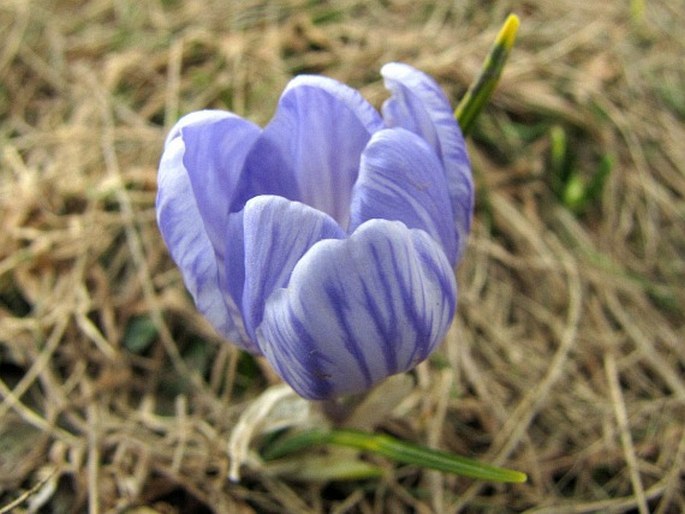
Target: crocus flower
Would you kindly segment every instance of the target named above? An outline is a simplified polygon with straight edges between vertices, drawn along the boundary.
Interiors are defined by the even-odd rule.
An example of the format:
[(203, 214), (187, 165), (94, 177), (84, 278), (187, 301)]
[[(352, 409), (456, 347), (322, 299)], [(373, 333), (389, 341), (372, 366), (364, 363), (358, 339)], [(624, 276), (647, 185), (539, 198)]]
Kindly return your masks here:
[(166, 243), (199, 309), (223, 337), (252, 353), (264, 355), (281, 377), (306, 399), (322, 399), (364, 391), (390, 375), (409, 370), (428, 357), (444, 336), (454, 314), (457, 294), (453, 268), (462, 253), (472, 219), (473, 185), (464, 140), (445, 96), (433, 79), (406, 64), (390, 63), (380, 70), (391, 95), (379, 114), (357, 91), (329, 78), (305, 75), (294, 78), (283, 92), (272, 120), (263, 128), (230, 112), (206, 110), (184, 116), (169, 133), (159, 168), (158, 223)]

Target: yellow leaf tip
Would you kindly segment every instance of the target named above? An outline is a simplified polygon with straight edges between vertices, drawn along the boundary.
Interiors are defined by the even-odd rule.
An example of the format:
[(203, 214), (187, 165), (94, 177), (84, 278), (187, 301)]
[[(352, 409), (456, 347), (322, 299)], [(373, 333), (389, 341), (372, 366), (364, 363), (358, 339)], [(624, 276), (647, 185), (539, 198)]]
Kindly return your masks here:
[(518, 16), (514, 14), (510, 14), (505, 21), (496, 39), (496, 45), (505, 47), (508, 51), (512, 48), (514, 44), (520, 24), (520, 20)]
[(516, 472), (516, 475), (513, 481), (513, 483), (526, 483), (528, 480), (528, 476), (526, 473), (520, 472)]

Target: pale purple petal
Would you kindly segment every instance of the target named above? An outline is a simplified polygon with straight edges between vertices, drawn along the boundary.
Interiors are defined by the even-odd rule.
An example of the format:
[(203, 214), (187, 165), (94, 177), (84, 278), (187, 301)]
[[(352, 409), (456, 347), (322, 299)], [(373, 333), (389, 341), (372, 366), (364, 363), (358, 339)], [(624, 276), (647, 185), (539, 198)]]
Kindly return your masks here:
[(323, 239), (340, 239), (345, 237), (345, 233), (330, 216), (299, 202), (293, 202), (280, 197), (263, 195), (255, 198), (247, 203), (243, 212), (244, 250), (245, 262), (250, 263), (245, 272), (245, 283), (242, 302), (245, 324), (248, 332), (254, 339), (254, 329), (261, 323), (265, 304), (268, 298), (275, 289), (285, 287), (296, 264), (313, 244)]
[[(228, 236), (230, 229), (237, 221), (229, 219), (237, 215), (229, 213), (242, 174), (246, 157), (262, 131), (258, 126), (231, 113), (220, 111), (202, 111), (182, 118), (177, 125), (180, 129), (171, 130), (184, 144), (183, 164), (190, 180), (191, 189), (206, 232), (211, 242), (217, 263), (219, 286), (224, 294), (225, 301), (233, 313), (233, 317), (238, 317), (240, 303), (231, 293), (243, 286), (240, 272), (245, 265), (241, 257), (241, 242)], [(257, 352), (255, 343), (244, 338), (243, 345)]]
[(232, 200), (236, 193), (236, 188), (242, 174), (246, 157), (262, 131), (258, 126), (231, 113), (214, 111), (201, 111), (206, 115), (198, 120), (198, 112), (179, 120), (180, 130), (172, 130), (185, 144), (183, 164), (188, 173), (194, 196), (207, 233), (216, 251), (222, 253), (226, 236), (226, 226)]
[(234, 211), (254, 196), (261, 194), (273, 194), (300, 201), (328, 214), (345, 227), (348, 221), (351, 190), (357, 177), (360, 155), (372, 133), (383, 127), (380, 116), (357, 91), (328, 78), (312, 76), (299, 76), (292, 80), (281, 97), (275, 116), (267, 126), (247, 159), (245, 176)]
[(281, 377), (305, 398), (322, 399), (338, 395), (362, 392), (387, 376), (411, 369), (428, 356), (444, 336), (453, 316), (456, 300), (456, 285), (452, 269), (441, 247), (425, 231), (408, 229), (403, 223), (383, 220), (372, 220), (363, 225), (347, 239), (322, 241), (314, 245), (296, 265), (286, 289), (277, 289), (268, 299), (262, 323), (257, 330), (260, 348)]
[(200, 213), (187, 171), (182, 163), (185, 147), (183, 140), (179, 137), (180, 131), (176, 131), (169, 137), (159, 167), (157, 200), (156, 204), (158, 225), (172, 257), (181, 270), (187, 288), (193, 297), (198, 309), (222, 336), (250, 351), (256, 351), (256, 347), (248, 338), (243, 327), (242, 318), (235, 305), (222, 289), (219, 279), (219, 265)]
[(451, 263), (455, 263), (457, 248), (456, 235), (443, 165), (433, 150), (420, 136), (401, 128), (383, 130), (375, 133), (362, 155), (359, 177), (353, 191), (349, 232), (353, 232), (358, 226), (370, 219), (384, 219), (401, 221), (408, 227), (424, 230), (440, 243)]
[(460, 254), (470, 229), (473, 207), (473, 183), (465, 141), (448, 100), (439, 86), (431, 77), (408, 65), (399, 63), (388, 63), (381, 70), (386, 86), (392, 95), (383, 106), (383, 113), (386, 125), (390, 127), (401, 126), (419, 135), (435, 148), (445, 167), (447, 182), (460, 244)]

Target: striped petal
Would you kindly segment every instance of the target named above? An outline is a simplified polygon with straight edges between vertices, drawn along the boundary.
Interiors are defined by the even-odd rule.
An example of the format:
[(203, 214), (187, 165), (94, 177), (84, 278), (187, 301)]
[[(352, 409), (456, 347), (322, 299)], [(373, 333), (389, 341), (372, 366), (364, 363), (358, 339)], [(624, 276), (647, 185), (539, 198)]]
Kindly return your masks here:
[(375, 133), (362, 155), (359, 177), (353, 191), (350, 226), (350, 232), (369, 219), (385, 219), (402, 221), (407, 227), (425, 230), (442, 246), (451, 263), (455, 263), (457, 248), (456, 234), (454, 230), (452, 212), (443, 165), (433, 150), (420, 136), (401, 128), (383, 130)]
[[(243, 174), (246, 157), (263, 130), (258, 126), (231, 113), (222, 111), (201, 111), (182, 118), (170, 135), (182, 140), (184, 144), (183, 165), (188, 175), (193, 196), (217, 261), (219, 286), (236, 318), (240, 304), (234, 293), (242, 287), (243, 267), (241, 242), (228, 236), (231, 227), (236, 225), (235, 215), (230, 212), (237, 188)], [(242, 344), (257, 352), (255, 342), (245, 340)]]
[(411, 369), (428, 356), (444, 336), (453, 316), (456, 300), (456, 285), (452, 269), (441, 248), (425, 231), (409, 229), (399, 221), (373, 220), (363, 225), (347, 239), (322, 241), (314, 245), (296, 265), (286, 289), (276, 289), (267, 301), (263, 320), (257, 331), (260, 348), (281, 377), (306, 399), (323, 399), (343, 394), (362, 392), (387, 376)]
[(243, 226), (244, 256), (245, 262), (250, 263), (245, 273), (245, 282), (242, 303), (244, 318), (248, 333), (254, 337), (254, 329), (261, 323), (266, 301), (274, 290), (286, 286), (297, 263), (313, 244), (323, 239), (344, 238), (345, 234), (335, 221), (327, 215), (304, 204), (287, 200), (281, 197), (263, 195), (250, 200), (245, 207), (243, 215)]
[(473, 182), (465, 142), (448, 100), (439, 86), (431, 77), (408, 65), (399, 63), (390, 63), (383, 66), (381, 73), (385, 80), (386, 88), (393, 94), (383, 105), (383, 115), (387, 126), (391, 127), (400, 126), (421, 136), (432, 146), (440, 157), (444, 166), (460, 248), (459, 255), (463, 250), (467, 235), (470, 229), (473, 209)]
[(382, 127), (382, 120), (373, 107), (355, 90), (328, 78), (303, 75), (292, 80), (281, 97), (275, 116), (267, 126), (247, 159), (245, 176), (241, 185), (236, 209), (256, 195), (272, 194), (303, 202), (331, 216), (343, 227), (348, 222), (351, 191), (358, 174), (359, 158), (372, 133)]
[(161, 233), (173, 259), (181, 270), (187, 288), (192, 295), (198, 309), (222, 336), (249, 351), (258, 351), (245, 333), (241, 315), (234, 303), (221, 286), (220, 276), (223, 263), (218, 260), (216, 249), (209, 236), (208, 225), (203, 218), (191, 181), (190, 174), (184, 164), (187, 146), (181, 134), (188, 127), (197, 127), (221, 121), (226, 117), (221, 113), (203, 112), (187, 116), (178, 123), (167, 138), (158, 173), (157, 220)]
[(258, 126), (231, 113), (219, 111), (201, 111), (182, 118), (172, 131), (169, 137), (181, 138), (185, 145), (183, 164), (189, 176), (193, 193), (207, 232), (216, 249), (222, 249), (225, 238), (225, 229), (232, 199), (236, 192), (236, 188), (243, 171), (245, 160), (250, 150), (262, 131)]

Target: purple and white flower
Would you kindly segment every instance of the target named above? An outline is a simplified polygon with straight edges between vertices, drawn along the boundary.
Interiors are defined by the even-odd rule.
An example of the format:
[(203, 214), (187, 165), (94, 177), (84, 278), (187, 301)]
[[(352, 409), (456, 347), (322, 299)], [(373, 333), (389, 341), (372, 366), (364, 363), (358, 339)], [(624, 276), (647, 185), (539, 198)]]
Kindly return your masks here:
[(169, 133), (159, 168), (158, 223), (166, 243), (199, 309), (223, 337), (251, 352), (264, 355), (281, 377), (305, 398), (322, 399), (365, 391), (385, 377), (411, 369), (430, 355), (445, 334), (454, 314), (457, 293), (453, 269), (464, 249), (473, 211), (473, 185), (464, 140), (446, 97), (433, 79), (406, 64), (390, 63), (380, 70), (391, 94), (380, 114), (355, 90), (324, 76), (298, 76), (289, 83), (280, 99), (274, 118), (263, 129), (229, 111), (199, 111), (183, 117)]

